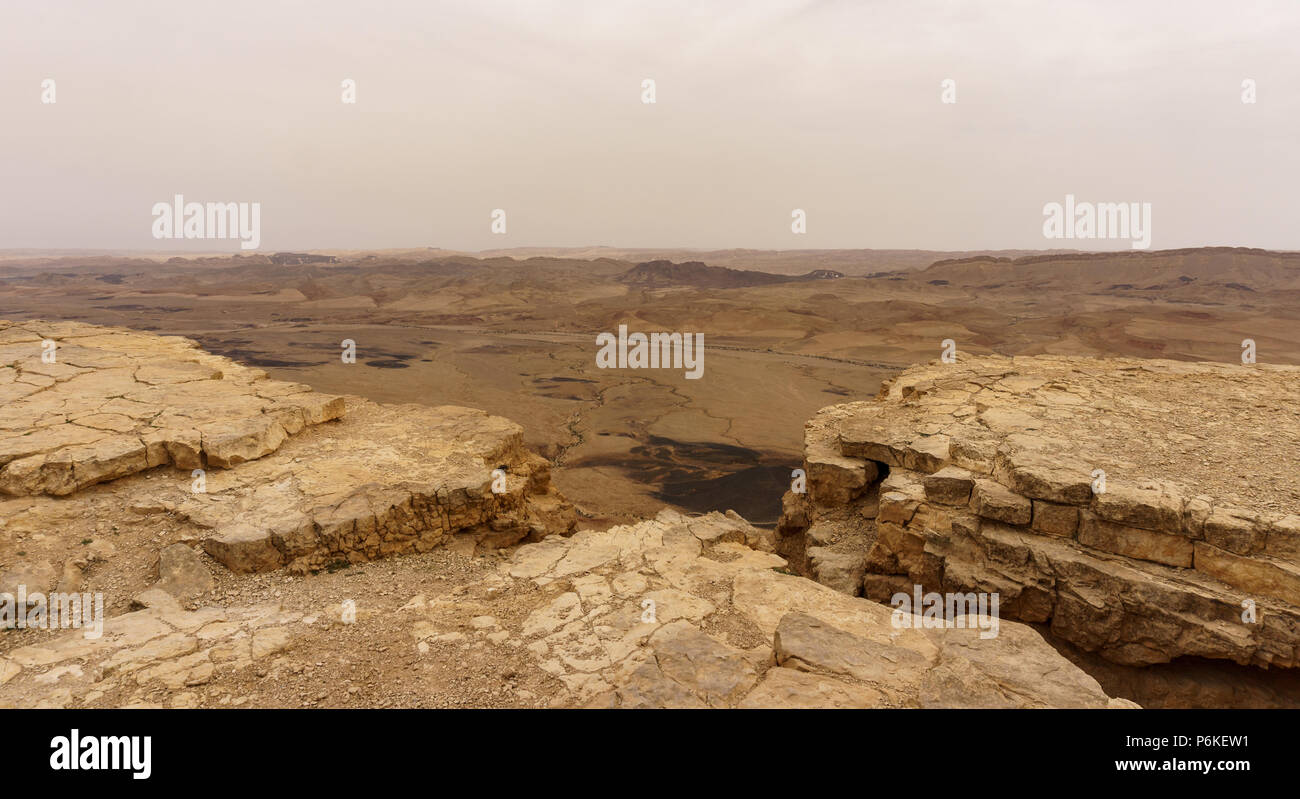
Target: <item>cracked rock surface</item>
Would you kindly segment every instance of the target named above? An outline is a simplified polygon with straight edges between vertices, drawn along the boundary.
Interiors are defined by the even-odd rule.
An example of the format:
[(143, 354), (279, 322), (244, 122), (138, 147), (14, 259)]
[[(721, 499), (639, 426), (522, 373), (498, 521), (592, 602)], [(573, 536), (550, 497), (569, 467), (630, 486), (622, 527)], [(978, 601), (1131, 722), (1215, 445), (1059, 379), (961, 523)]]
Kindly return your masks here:
[(527, 703), (565, 707), (1129, 707), (1130, 702), (1108, 699), (1095, 680), (1066, 660), (1029, 627), (1005, 621), (992, 639), (971, 628), (898, 628), (889, 608), (783, 572), (784, 559), (760, 549), (764, 535), (733, 514), (689, 517), (667, 510), (651, 521), (525, 544), (483, 575), (436, 596), (417, 595), (403, 602), (361, 597), (351, 627), (365, 637), (350, 644), (335, 611), (307, 615), (275, 604), (181, 611), (166, 603), (112, 619), (102, 638), (91, 642), (75, 631), (6, 653), (0, 660), (0, 705), (103, 705), (106, 696), (124, 704), (145, 704), (150, 692), (180, 693), (189, 707), (228, 702), (234, 687), (254, 673), (297, 674), (317, 656), (306, 650), (312, 637), (327, 638), (336, 658), (364, 658), (365, 649), (386, 652), (385, 660), (400, 661), (406, 680), (451, 661), (509, 684), (526, 684)]
[[(42, 465), (19, 472), (45, 480), (68, 462), (72, 481), (0, 499), (0, 591), (22, 584), (35, 608), (34, 592), (104, 597), (103, 635), (87, 637), (81, 628), (0, 630), (0, 707), (430, 706), (685, 707), (1123, 707), (1029, 627), (1004, 620), (993, 638), (971, 616), (955, 627), (898, 626), (892, 609), (794, 575), (766, 534), (733, 513), (691, 517), (670, 510), (635, 524), (574, 533), (574, 510), (550, 487), (548, 462), (524, 448), (519, 425), (471, 408), (386, 405), (321, 396), (204, 354), (186, 341), (75, 325), (6, 326), (20, 366), (8, 366), (23, 415), (10, 417), (15, 439), (48, 427), (97, 430), (77, 421), (81, 408), (125, 410), (117, 400), (151, 407), (114, 435), (145, 442), (151, 430), (196, 429), (195, 462), (175, 457), (163, 442), (169, 460), (129, 460), (81, 486), (89, 461), (81, 443), (25, 455)], [(882, 519), (896, 515), (891, 489), (875, 487), (883, 473), (827, 438), (810, 476), (825, 502), (855, 502), (870, 495)], [(865, 548), (846, 553), (829, 534), (805, 557), (847, 589), (869, 554)], [(27, 366), (46, 338), (58, 341), (69, 371), (35, 392)], [(280, 431), (234, 444), (220, 432), (266, 423)], [(949, 474), (938, 489), (947, 500), (963, 496), (962, 476)], [(188, 465), (224, 463), (194, 480)], [(307, 423), (310, 408), (332, 410)]]
[[(7, 388), (13, 397), (0, 417), (10, 436), (1, 439), (0, 456), (0, 490), (19, 497), (0, 501), (0, 519), (15, 536), (43, 537), (56, 529), (67, 542), (99, 539), (106, 521), (131, 510), (126, 526), (164, 525), (179, 542), (196, 544), (232, 571), (255, 572), (286, 567), (301, 574), (338, 562), (358, 562), (406, 552), (425, 552), (468, 530), (482, 547), (504, 546), (572, 529), (573, 509), (550, 488), (548, 463), (522, 446), (522, 428), (508, 420), (464, 407), (386, 406), (351, 398), (346, 416), (343, 397), (317, 394), (307, 386), (270, 380), (262, 372), (201, 351), (190, 340), (74, 324), (27, 323), (0, 328), (10, 360)], [(41, 361), (42, 340), (58, 343), (54, 365)], [(99, 429), (107, 412), (120, 422), (116, 430)], [(55, 374), (42, 389), (32, 382), (47, 371)], [(195, 479), (189, 469), (220, 466)]]
[(1300, 666), (1300, 478), (1294, 468), (1300, 445), (1294, 409), (1300, 406), (1300, 370), (1294, 367), (1038, 356), (961, 358), (958, 363), (916, 366), (886, 384), (877, 400), (827, 407), (805, 426), (809, 494), (787, 495), (776, 547), (817, 577), (815, 548), (827, 544), (868, 550), (851, 592), (884, 601), (917, 585), (939, 592), (999, 592), (1004, 616), (1048, 625), (1055, 635), (1117, 663), (1139, 667), (1189, 655), (1263, 666)]
[(265, 456), (306, 427), (340, 417), (344, 412), (343, 398), (313, 392), (308, 386), (267, 379), (266, 373), (202, 351), (192, 340), (68, 322), (0, 322), (0, 495), (67, 495), (88, 486), (169, 464), (181, 469), (226, 468)]
[[(1126, 705), (1108, 699), (1093, 679), (1061, 657), (1032, 628), (1005, 624), (996, 638), (981, 638), (976, 628), (905, 629), (893, 626), (891, 609), (783, 572), (785, 560), (760, 548), (763, 535), (734, 514), (688, 517), (666, 509), (654, 520), (524, 546), (495, 574), (450, 599), (416, 608), (415, 635), (434, 639), (475, 625), (464, 621), (467, 614), (492, 614), (496, 636), (506, 645), (522, 648), (564, 687), (551, 704), (608, 707), (1021, 707)], [(495, 611), (493, 596), (536, 597), (509, 615)]]

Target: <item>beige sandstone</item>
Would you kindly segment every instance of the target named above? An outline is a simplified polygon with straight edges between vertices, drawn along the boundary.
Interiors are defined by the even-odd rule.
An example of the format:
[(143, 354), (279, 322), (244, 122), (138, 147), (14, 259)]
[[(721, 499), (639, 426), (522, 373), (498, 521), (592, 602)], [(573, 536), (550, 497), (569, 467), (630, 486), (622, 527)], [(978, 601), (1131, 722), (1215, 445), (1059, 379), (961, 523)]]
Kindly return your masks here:
[[(273, 453), (291, 435), (344, 414), (343, 398), (317, 394), (304, 385), (268, 380), (265, 373), (204, 352), (190, 339), (64, 322), (0, 322), (0, 494), (19, 495), (39, 494), (66, 495), (85, 487), (167, 464), (183, 469), (226, 468)], [(46, 363), (46, 342), (53, 342), (53, 363)]]
[[(171, 544), (143, 562), (157, 565), (158, 583), (134, 596), (138, 610), (109, 617), (99, 639), (74, 630), (0, 637), (0, 707), (238, 705), (242, 688), (325, 665), (301, 662), (305, 637), (347, 661), (382, 662), (393, 648), (419, 656), (455, 652), (443, 665), (472, 670), (502, 657), (540, 689), (519, 693), (538, 705), (599, 707), (1123, 707), (1029, 627), (1007, 620), (993, 638), (972, 627), (897, 627), (891, 608), (855, 594), (872, 551), (845, 549), (833, 524), (811, 534), (818, 545), (800, 555), (842, 591), (796, 576), (767, 535), (733, 513), (691, 517), (669, 510), (640, 523), (572, 534), (574, 512), (549, 484), (549, 464), (523, 447), (519, 425), (474, 409), (389, 405), (321, 397), (204, 354), (185, 341), (70, 324), (26, 323), (0, 328), (0, 345), (17, 348), (8, 367), (18, 412), (7, 406), (6, 429), (35, 434), (54, 426), (37, 451), (5, 462), (40, 456), (9, 475), (26, 495), (0, 500), (1, 535), (34, 544), (54, 538), (87, 547), (75, 558), (16, 564), (5, 578), (74, 584), (89, 569), (124, 555), (97, 532), (102, 520), (165, 521)], [(893, 459), (868, 463), (834, 437), (821, 437), (808, 471), (820, 502), (858, 504), (841, 522), (879, 523), (906, 542), (917, 525), (938, 523), (936, 498), (949, 515), (971, 501), (1018, 520), (1021, 507), (989, 487), (972, 454), (956, 464), (943, 463), (962, 442), (910, 434), (863, 446)], [(439, 593), (396, 599), (392, 616), (336, 595), (311, 614), (274, 601), (201, 605), (214, 585), (196, 546), (236, 573), (285, 569), (311, 582), (311, 572), (450, 545), (469, 554), (514, 547), (486, 576)], [(46, 370), (30, 361), (33, 345), (45, 336), (61, 341), (62, 360)], [(204, 492), (182, 470), (207, 465)], [(891, 563), (911, 563), (902, 542)], [(145, 456), (126, 444), (111, 436), (135, 437)], [(972, 530), (973, 512), (949, 529)]]
[[(808, 497), (786, 496), (776, 548), (813, 577), (806, 554), (828, 535), (870, 551), (863, 564), (862, 593), (880, 600), (918, 583), (928, 590), (1000, 592), (1003, 616), (1048, 624), (1053, 634), (1120, 664), (1143, 665), (1194, 655), (1262, 666), (1300, 666), (1300, 478), (1294, 468), (1300, 445), (1294, 409), (1300, 406), (1300, 369), (1292, 367), (1050, 357), (963, 357), (958, 363), (915, 366), (885, 385), (878, 400), (827, 407), (805, 427), (808, 447), (822, 463), (836, 458), (839, 473), (889, 471), (883, 481), (847, 491), (843, 479), (829, 492), (810, 484)], [(837, 587), (854, 585), (853, 579), (835, 575)]]

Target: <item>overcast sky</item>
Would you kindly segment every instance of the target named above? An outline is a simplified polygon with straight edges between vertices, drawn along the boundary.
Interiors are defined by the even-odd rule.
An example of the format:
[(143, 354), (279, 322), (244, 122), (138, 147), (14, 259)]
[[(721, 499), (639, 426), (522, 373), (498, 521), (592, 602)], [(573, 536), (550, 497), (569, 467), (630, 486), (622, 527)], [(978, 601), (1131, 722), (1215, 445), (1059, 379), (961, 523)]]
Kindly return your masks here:
[[(1219, 244), (1300, 250), (1300, 3), (1249, 0), (857, 2), (386, 2), (4, 0), (0, 5), (0, 247), (237, 249), (236, 243), (155, 241), (151, 206), (182, 193), (188, 201), (261, 202), (261, 249), (552, 246), (961, 249), (1078, 246), (1042, 238), (1043, 206), (1073, 193), (1079, 200), (1151, 202), (1154, 249)], [(492, 235), (490, 213), (506, 210), (508, 235)], [(789, 229), (793, 208), (807, 211), (807, 235)], [(341, 103), (341, 81), (357, 81), (357, 104)], [(56, 80), (56, 104), (41, 103), (41, 81)], [(944, 79), (956, 81), (957, 103), (940, 102)], [(1244, 79), (1257, 81), (1257, 103), (1241, 102)], [(641, 103), (645, 78), (656, 80), (656, 104)]]

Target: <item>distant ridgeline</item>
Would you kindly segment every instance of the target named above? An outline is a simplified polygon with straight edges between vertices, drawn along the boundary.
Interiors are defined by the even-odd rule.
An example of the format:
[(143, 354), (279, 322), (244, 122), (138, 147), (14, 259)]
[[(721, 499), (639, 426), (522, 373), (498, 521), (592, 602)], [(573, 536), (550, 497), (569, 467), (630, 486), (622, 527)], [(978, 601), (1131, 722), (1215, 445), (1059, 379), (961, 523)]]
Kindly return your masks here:
[(732, 288), (805, 281), (844, 278), (844, 273), (820, 268), (801, 275), (784, 275), (752, 270), (740, 270), (717, 266), (712, 266), (696, 261), (677, 263), (665, 260), (656, 260), (638, 264), (618, 278), (621, 283), (650, 287), (676, 285), (717, 288)]
[(295, 265), (315, 263), (338, 263), (338, 258), (334, 256), (299, 253), (287, 252), (279, 252), (270, 256), (271, 263), (278, 265)]

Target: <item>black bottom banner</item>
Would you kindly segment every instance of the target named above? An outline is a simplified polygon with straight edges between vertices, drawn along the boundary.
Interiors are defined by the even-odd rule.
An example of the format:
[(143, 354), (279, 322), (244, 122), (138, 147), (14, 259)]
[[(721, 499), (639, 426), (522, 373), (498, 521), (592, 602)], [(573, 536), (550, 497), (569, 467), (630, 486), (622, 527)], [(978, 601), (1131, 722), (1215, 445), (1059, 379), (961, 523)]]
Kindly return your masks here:
[(6, 784), (32, 782), (52, 787), (104, 783), (128, 790), (163, 785), (218, 787), (275, 786), (338, 788), (347, 785), (380, 787), (378, 780), (428, 778), (431, 770), (479, 771), (497, 787), (516, 780), (521, 787), (582, 787), (587, 790), (637, 783), (669, 789), (739, 786), (751, 781), (767, 787), (806, 785), (818, 773), (888, 779), (889, 771), (928, 787), (947, 783), (974, 789), (1005, 769), (1008, 778), (1042, 777), (1054, 785), (1164, 781), (1181, 786), (1187, 780), (1227, 782), (1290, 776), (1296, 716), (1290, 711), (1035, 711), (923, 710), (879, 711), (646, 711), (184, 710), (14, 711), (3, 714), (11, 730)]

